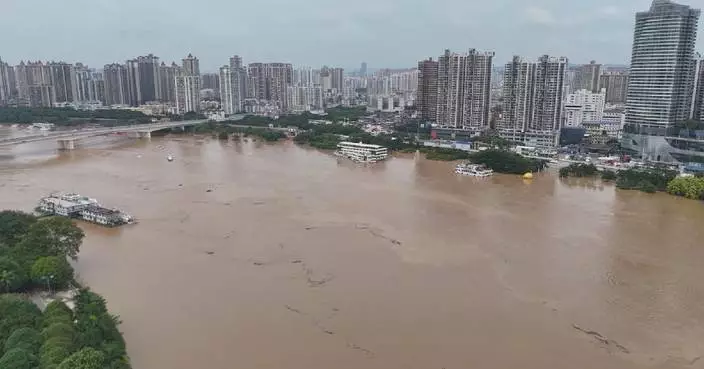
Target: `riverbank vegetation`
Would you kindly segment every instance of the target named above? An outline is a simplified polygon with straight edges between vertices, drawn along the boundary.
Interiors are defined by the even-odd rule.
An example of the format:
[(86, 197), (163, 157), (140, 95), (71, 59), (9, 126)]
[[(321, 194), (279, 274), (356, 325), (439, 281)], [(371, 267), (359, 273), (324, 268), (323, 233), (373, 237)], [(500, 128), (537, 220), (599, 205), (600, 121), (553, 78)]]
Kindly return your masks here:
[(628, 169), (619, 171), (617, 174), (616, 184), (617, 188), (631, 190), (638, 190), (649, 193), (652, 193), (660, 191), (666, 191), (669, 182), (676, 178), (677, 172), (672, 170), (653, 168), (649, 169)]
[[(211, 134), (214, 138), (223, 139), (227, 139), (232, 135), (237, 134), (245, 137), (252, 136), (260, 137), (266, 141), (274, 142), (287, 137), (284, 133), (280, 131), (262, 127), (237, 127), (227, 123), (221, 122), (208, 122), (203, 124), (195, 126), (186, 132), (192, 132), (198, 134)], [(178, 129), (173, 129), (171, 132), (178, 133)]]
[(494, 149), (490, 149), (469, 154), (469, 160), (476, 164), (482, 164), (496, 172), (510, 174), (523, 174), (529, 172), (539, 172), (543, 170), (547, 167), (547, 161), (538, 159), (526, 158), (516, 153), (504, 150)]
[(670, 181), (667, 186), (667, 192), (672, 195), (685, 197), (691, 199), (704, 200), (704, 177), (677, 177)]
[(593, 177), (598, 175), (598, 170), (596, 166), (592, 164), (572, 163), (566, 167), (560, 168), (559, 172), (559, 176), (563, 178), (568, 177)]
[(141, 112), (131, 110), (119, 109), (104, 109), (91, 111), (83, 110), (78, 110), (71, 108), (28, 108), (6, 107), (0, 107), (0, 123), (19, 123), (24, 124), (41, 122), (45, 122), (68, 126), (77, 124), (92, 123), (97, 123), (101, 120), (114, 120), (123, 122), (146, 123), (151, 122), (151, 118)]
[(84, 233), (67, 218), (53, 217), (40, 219), (25, 213), (14, 211), (1, 211), (0, 216), (0, 326), (0, 368), (7, 369), (130, 369), (130, 364), (126, 352), (124, 339), (118, 329), (119, 319), (109, 313), (103, 298), (87, 289), (79, 287), (74, 300), (76, 310), (71, 310), (63, 301), (57, 300), (50, 302), (43, 312), (25, 294), (61, 289), (79, 285), (74, 279), (74, 272), (67, 259), (76, 259)]

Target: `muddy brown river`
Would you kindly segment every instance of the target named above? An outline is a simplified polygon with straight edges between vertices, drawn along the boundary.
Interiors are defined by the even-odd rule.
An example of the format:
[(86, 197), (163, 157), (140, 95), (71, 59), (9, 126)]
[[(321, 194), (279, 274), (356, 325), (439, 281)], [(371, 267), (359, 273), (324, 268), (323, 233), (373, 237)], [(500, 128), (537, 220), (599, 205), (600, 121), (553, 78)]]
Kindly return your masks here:
[(112, 230), (81, 223), (86, 235), (77, 266), (81, 279), (108, 299), (109, 308), (121, 317), (130, 355), (135, 369), (362, 369), (569, 368), (573, 369), (704, 368), (704, 203), (668, 196), (616, 190), (612, 185), (591, 181), (562, 181), (552, 172), (540, 174), (530, 183), (506, 174), (484, 179), (454, 176), (451, 163), (432, 162), (410, 154), (367, 168), (292, 143), (222, 142), (205, 138), (168, 137), (136, 142), (123, 137), (92, 138), (76, 151), (56, 154), (54, 141), (0, 149), (0, 207), (31, 211), (39, 197), (54, 191), (73, 191), (99, 199), (104, 205), (122, 208), (138, 218), (140, 223)]

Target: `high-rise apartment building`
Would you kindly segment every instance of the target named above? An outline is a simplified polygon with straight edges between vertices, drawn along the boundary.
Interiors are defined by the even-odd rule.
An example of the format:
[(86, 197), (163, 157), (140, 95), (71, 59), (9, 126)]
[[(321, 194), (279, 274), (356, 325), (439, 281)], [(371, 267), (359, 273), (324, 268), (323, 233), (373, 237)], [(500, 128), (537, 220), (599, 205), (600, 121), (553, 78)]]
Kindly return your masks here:
[(558, 142), (562, 117), (565, 79), (568, 60), (564, 57), (552, 57), (545, 55), (534, 62), (515, 56), (512, 61), (506, 65), (504, 75), (503, 100), (503, 115), (497, 127), (501, 136), (510, 140), (522, 142), (528, 145), (540, 147), (554, 147)]
[(234, 112), (239, 112), (244, 111), (244, 102), (247, 97), (247, 87), (248, 77), (247, 70), (244, 65), (241, 57), (237, 55), (230, 58), (230, 70), (232, 74), (232, 95)]
[(34, 62), (27, 62), (26, 65), (23, 61), (15, 67), (16, 82), (18, 90), (19, 104), (32, 107), (52, 107), (55, 101), (55, 96), (51, 79), (50, 67), (40, 61)]
[(342, 91), (343, 84), (344, 70), (343, 68), (331, 68), (330, 70), (331, 84), (331, 89), (334, 89), (338, 91)]
[(665, 139), (669, 128), (689, 117), (692, 99), (694, 68), (694, 51), (700, 10), (666, 0), (654, 0), (649, 10), (636, 14), (632, 55), (626, 103), (626, 116), (622, 146), (647, 160), (662, 161), (672, 161), (678, 159), (669, 153), (672, 147)]
[(588, 64), (580, 65), (576, 67), (574, 77), (570, 86), (570, 92), (573, 92), (581, 90), (586, 90), (595, 93), (600, 91), (599, 84), (599, 77), (600, 79), (602, 65), (598, 64), (594, 61), (592, 61)]
[(703, 117), (702, 110), (704, 107), (704, 57), (697, 53), (694, 61), (695, 65), (693, 72), (693, 84), (691, 101), (692, 101), (689, 115), (689, 119), (700, 121)]
[(10, 73), (14, 75), (14, 71), (12, 67), (7, 63), (2, 61), (0, 57), (0, 106), (7, 104), (13, 97), (13, 93), (14, 87), (11, 82), (11, 78)]
[(115, 105), (128, 105), (131, 103), (130, 98), (130, 91), (128, 73), (128, 68), (124, 65), (116, 63), (105, 65), (103, 71), (105, 90), (104, 104), (108, 106)]
[(367, 63), (362, 61), (360, 71), (360, 76), (362, 77), (366, 77), (367, 75)]
[(176, 109), (179, 114), (183, 114), (189, 112), (200, 112), (200, 100), (201, 80), (199, 64), (199, 59), (189, 54), (186, 58), (182, 59), (182, 74), (176, 78)]
[(75, 82), (75, 73), (73, 65), (62, 62), (53, 62), (48, 64), (48, 66), (50, 73), (51, 84), (54, 90), (55, 102), (60, 103), (74, 102), (77, 100), (75, 96), (77, 92)]
[(159, 58), (151, 54), (144, 56), (140, 56), (126, 62), (128, 77), (129, 104), (135, 106), (148, 102), (161, 100), (161, 90), (160, 67)]
[(105, 104), (105, 87), (104, 74), (86, 66), (81, 63), (77, 63), (74, 67), (74, 93), (75, 101), (80, 102), (94, 102), (99, 101)]
[(211, 89), (215, 91), (219, 92), (220, 87), (219, 80), (219, 74), (215, 73), (205, 73), (201, 75), (202, 83), (202, 88), (205, 89)]
[(597, 122), (602, 120), (604, 116), (604, 112), (606, 91), (603, 89), (598, 93), (594, 93), (586, 89), (582, 89), (566, 96), (564, 104), (564, 122), (562, 127), (580, 127), (583, 122)]
[(181, 67), (174, 63), (168, 65), (162, 62), (160, 66), (160, 83), (162, 94), (162, 101), (170, 103), (175, 105), (176, 101), (176, 77), (181, 74)]
[(219, 81), (221, 104), (223, 110), (226, 115), (234, 114), (237, 110), (234, 103), (234, 97), (233, 78), (230, 66), (222, 66), (219, 70)]
[(293, 69), (291, 64), (285, 63), (250, 63), (248, 69), (250, 77), (250, 81), (254, 84), (252, 90), (254, 98), (263, 101), (268, 101), (274, 103), (281, 109), (285, 111), (288, 105), (288, 87), (292, 85), (293, 77)]
[(425, 121), (435, 121), (437, 113), (438, 78), (438, 62), (430, 59), (418, 62), (418, 85), (415, 102), (420, 118)]
[(448, 50), (438, 59), (437, 106), (436, 123), (443, 126), (475, 130), (482, 130), (489, 127), (489, 119), (492, 61), (494, 56), (494, 52), (480, 52), (471, 48), (467, 54), (452, 53)]
[(608, 71), (602, 73), (600, 77), (599, 89), (606, 89), (606, 103), (613, 104), (625, 104), (628, 85), (628, 81), (629, 75), (627, 71)]

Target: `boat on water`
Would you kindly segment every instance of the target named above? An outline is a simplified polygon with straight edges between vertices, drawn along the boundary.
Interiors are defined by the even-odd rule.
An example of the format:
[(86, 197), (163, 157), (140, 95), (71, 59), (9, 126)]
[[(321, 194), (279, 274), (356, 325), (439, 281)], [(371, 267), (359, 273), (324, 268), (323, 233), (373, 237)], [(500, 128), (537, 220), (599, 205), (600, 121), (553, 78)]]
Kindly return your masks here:
[(172, 162), (174, 159), (175, 158), (171, 155), (168, 155), (167, 157), (167, 161)]
[(134, 218), (130, 215), (118, 209), (102, 207), (96, 199), (83, 196), (76, 193), (69, 193), (63, 194), (53, 193), (46, 197), (41, 198), (36, 209), (40, 213), (47, 215), (55, 215), (75, 218), (105, 226), (110, 227), (134, 223)]
[(473, 164), (469, 163), (460, 163), (455, 168), (455, 173), (458, 174), (477, 177), (487, 177), (493, 175), (493, 170), (489, 169), (482, 165)]

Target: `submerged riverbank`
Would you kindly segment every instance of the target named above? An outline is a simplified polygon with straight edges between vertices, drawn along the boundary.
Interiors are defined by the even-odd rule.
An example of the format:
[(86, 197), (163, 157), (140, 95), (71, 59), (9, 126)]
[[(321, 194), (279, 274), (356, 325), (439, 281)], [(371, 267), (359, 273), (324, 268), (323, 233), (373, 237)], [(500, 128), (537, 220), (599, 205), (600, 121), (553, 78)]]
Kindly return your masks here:
[[(373, 166), (360, 166), (294, 142), (268, 143), (168, 137), (142, 141), (123, 141), (55, 156), (52, 148), (17, 149), (23, 155), (49, 159), (27, 163), (19, 156), (0, 162), (0, 199), (6, 208), (31, 209), (38, 197), (55, 190), (89, 193), (108, 203), (120, 204), (141, 218), (139, 227), (108, 229), (82, 224), (86, 236), (76, 268), (82, 279), (110, 301), (110, 309), (120, 317), (134, 368), (230, 368), (234, 356), (243, 367), (304, 369), (313, 368), (463, 368), (470, 362), (477, 367), (568, 368), (586, 369), (689, 368), (689, 363), (703, 353), (704, 328), (690, 322), (703, 319), (704, 292), (700, 283), (704, 276), (701, 266), (704, 211), (699, 203), (666, 195), (614, 190), (614, 185), (560, 179), (552, 169), (525, 183), (519, 176), (498, 174), (481, 180), (452, 174), (454, 163), (425, 160), (422, 155), (404, 154)], [(173, 153), (177, 160), (167, 163), (164, 153)]]

